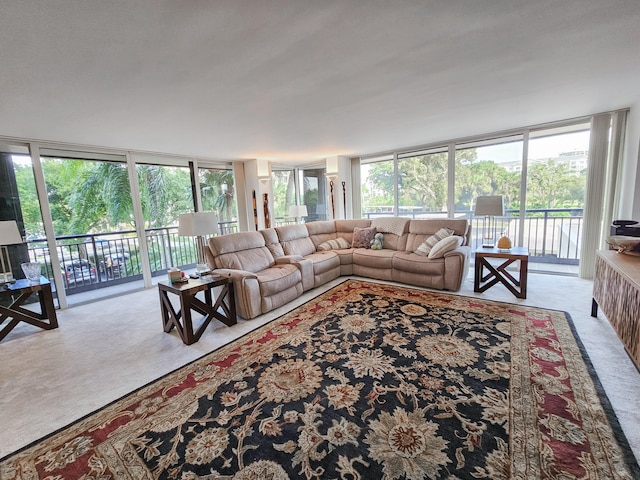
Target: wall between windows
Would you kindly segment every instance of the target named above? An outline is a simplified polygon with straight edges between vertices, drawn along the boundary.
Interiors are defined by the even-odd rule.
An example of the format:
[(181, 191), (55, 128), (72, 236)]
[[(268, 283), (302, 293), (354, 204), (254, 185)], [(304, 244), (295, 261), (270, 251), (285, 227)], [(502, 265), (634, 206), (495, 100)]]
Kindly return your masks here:
[(623, 173), (622, 177), (623, 181), (620, 187), (620, 205), (618, 218), (640, 220), (640, 101), (631, 107), (629, 112), (625, 142), (625, 148), (624, 161), (622, 167)]

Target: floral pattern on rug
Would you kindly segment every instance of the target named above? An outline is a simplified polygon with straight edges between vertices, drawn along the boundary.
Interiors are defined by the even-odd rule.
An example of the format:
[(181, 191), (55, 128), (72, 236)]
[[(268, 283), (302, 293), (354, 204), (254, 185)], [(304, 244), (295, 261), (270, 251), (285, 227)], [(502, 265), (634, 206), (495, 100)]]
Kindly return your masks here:
[(483, 300), (350, 280), (233, 343), (173, 373), (0, 464), (1, 478), (94, 479), (144, 478), (185, 480), (192, 479), (475, 479), (543, 478), (547, 479), (634, 478), (638, 465), (629, 464), (603, 409), (564, 313)]

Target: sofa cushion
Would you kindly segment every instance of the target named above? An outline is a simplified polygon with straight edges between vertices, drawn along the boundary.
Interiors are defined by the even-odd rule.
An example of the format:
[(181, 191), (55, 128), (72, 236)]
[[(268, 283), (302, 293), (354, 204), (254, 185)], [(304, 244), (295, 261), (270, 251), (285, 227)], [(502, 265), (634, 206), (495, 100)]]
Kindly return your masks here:
[(453, 230), (446, 228), (441, 228), (434, 234), (425, 240), (425, 242), (417, 247), (414, 253), (423, 256), (427, 256), (430, 252), (433, 247), (441, 240), (451, 235), (455, 232)]
[(465, 239), (462, 245), (469, 245), (471, 228), (468, 219), (435, 219), (417, 219), (411, 220), (405, 250), (409, 252), (413, 252), (428, 238), (437, 232), (439, 229), (444, 228), (452, 229), (455, 235), (459, 235)]
[(324, 273), (335, 268), (340, 268), (340, 259), (337, 253), (333, 251), (327, 251), (325, 252), (319, 252), (308, 255), (304, 258), (307, 260), (311, 260), (313, 263), (313, 271), (314, 275), (316, 275)]
[(393, 270), (422, 274), (426, 276), (433, 275), (441, 275), (444, 273), (445, 263), (444, 259), (430, 259), (424, 256), (420, 256), (414, 253), (408, 252), (397, 252), (392, 261)]
[(332, 240), (336, 239), (336, 227), (334, 221), (329, 220), (327, 221), (317, 221), (306, 223), (305, 226), (308, 230), (309, 236), (316, 247), (320, 244), (328, 240)]
[(428, 256), (429, 259), (442, 258), (447, 253), (454, 250), (461, 245), (462, 241), (462, 237), (454, 235), (452, 235), (444, 238), (436, 243), (431, 249)]
[(282, 246), (279, 242), (278, 236), (275, 228), (270, 228), (259, 231), (263, 236), (265, 240), (265, 245), (271, 252), (275, 259), (285, 255)]
[(337, 238), (333, 240), (328, 240), (318, 245), (317, 248), (318, 251), (323, 251), (341, 249), (346, 249), (350, 248), (350, 244), (346, 239), (342, 238)]
[(297, 224), (295, 225), (288, 225), (281, 227), (276, 227), (277, 234), (285, 255), (298, 255), (305, 256), (315, 252), (317, 249), (309, 237), (309, 232), (304, 224)]
[(396, 251), (386, 249), (378, 250), (364, 249), (360, 248), (353, 251), (353, 264), (367, 267), (371, 267), (381, 269), (392, 269), (392, 259)]
[(293, 286), (302, 281), (300, 270), (295, 265), (289, 264), (275, 265), (273, 267), (257, 272), (256, 273), (260, 287), (261, 296), (269, 296), (277, 294), (282, 291)]
[(353, 231), (353, 239), (352, 244), (353, 248), (364, 248), (368, 249), (377, 231), (376, 227), (364, 227), (366, 228), (355, 227)]
[(221, 236), (210, 237), (208, 245), (214, 257), (215, 268), (224, 268), (249, 271), (255, 273), (272, 266), (275, 262), (273, 255), (265, 245), (265, 240), (263, 236), (260, 232), (240, 232)]

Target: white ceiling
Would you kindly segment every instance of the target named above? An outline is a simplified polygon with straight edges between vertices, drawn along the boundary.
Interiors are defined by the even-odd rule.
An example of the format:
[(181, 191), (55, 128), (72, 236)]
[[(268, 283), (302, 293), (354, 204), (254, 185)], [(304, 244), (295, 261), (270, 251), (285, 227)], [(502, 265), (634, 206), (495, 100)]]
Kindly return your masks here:
[(332, 155), (359, 155), (579, 116), (629, 106), (640, 101), (640, 0), (476, 0), (472, 1), (280, 0), (177, 1), (141, 0), (0, 0), (0, 135), (224, 159), (267, 157), (274, 161), (308, 161)]

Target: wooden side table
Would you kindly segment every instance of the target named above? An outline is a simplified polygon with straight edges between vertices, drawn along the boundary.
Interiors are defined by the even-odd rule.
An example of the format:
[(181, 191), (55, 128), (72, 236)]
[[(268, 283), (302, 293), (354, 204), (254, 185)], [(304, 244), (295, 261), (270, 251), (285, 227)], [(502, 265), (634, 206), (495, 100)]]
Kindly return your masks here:
[[(168, 333), (174, 328), (176, 328), (183, 342), (188, 345), (198, 341), (212, 319), (216, 318), (228, 326), (237, 324), (234, 288), (231, 278), (215, 275), (208, 275), (197, 279), (190, 279), (184, 283), (172, 283), (167, 280), (158, 283), (162, 318), (164, 331)], [(194, 332), (191, 311), (192, 310), (204, 315), (202, 322)], [(169, 298), (169, 293), (178, 295), (180, 300), (180, 309), (176, 312)], [(223, 287), (214, 304), (213, 302), (212, 289), (219, 286)], [(204, 302), (196, 297), (199, 291), (204, 291)], [(220, 308), (224, 313), (219, 312)]]
[[(505, 251), (495, 248), (487, 248), (483, 247), (475, 251), (475, 264), (474, 287), (474, 292), (483, 292), (500, 282), (518, 298), (526, 299), (527, 291), (527, 283), (528, 261), (529, 254), (527, 249), (520, 247), (515, 247)], [(516, 261), (520, 261), (519, 270), (519, 278), (515, 278), (512, 274), (506, 271), (507, 267)], [(503, 263), (496, 267), (489, 262), (489, 258), (498, 259), (504, 259)], [(484, 267), (489, 271), (484, 275)]]
[[(9, 306), (0, 305), (0, 325), (9, 320), (7, 324), (0, 330), (0, 340), (4, 339), (9, 332), (21, 321), (25, 322), (40, 328), (47, 330), (58, 328), (57, 318), (55, 309), (50, 281), (44, 277), (41, 277), (40, 284), (31, 285), (28, 280), (24, 279), (17, 280), (14, 284), (6, 285), (0, 288), (0, 298), (13, 298)], [(33, 293), (37, 293), (39, 299), (41, 314), (23, 307), (24, 303)]]

